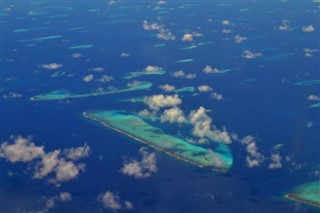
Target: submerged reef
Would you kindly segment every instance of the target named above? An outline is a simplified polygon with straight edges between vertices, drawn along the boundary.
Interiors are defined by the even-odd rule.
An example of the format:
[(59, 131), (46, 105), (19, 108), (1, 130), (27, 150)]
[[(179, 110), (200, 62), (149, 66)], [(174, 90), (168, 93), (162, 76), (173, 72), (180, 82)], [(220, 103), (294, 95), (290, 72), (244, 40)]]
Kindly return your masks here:
[(285, 197), (291, 200), (292, 200), (306, 204), (320, 208), (320, 181), (313, 181), (315, 182), (311, 182), (300, 185), (294, 188), (293, 191), (285, 195)]
[(226, 144), (214, 143), (214, 147), (211, 149), (207, 149), (185, 141), (177, 137), (166, 134), (159, 128), (152, 126), (137, 115), (123, 111), (92, 111), (82, 113), (86, 118), (91, 119), (107, 127), (117, 131), (143, 143), (162, 151), (176, 158), (192, 164), (194, 164), (200, 167), (220, 172), (225, 172), (229, 170), (233, 163), (233, 157), (230, 149)]
[(68, 90), (57, 90), (47, 93), (38, 95), (30, 98), (32, 99), (30, 100), (39, 101), (60, 100), (74, 98), (83, 98), (87, 97), (100, 96), (110, 94), (122, 93), (127, 92), (141, 90), (147, 89), (151, 87), (153, 83), (145, 82), (136, 86), (123, 89), (109, 91), (99, 92), (80, 94), (72, 93)]

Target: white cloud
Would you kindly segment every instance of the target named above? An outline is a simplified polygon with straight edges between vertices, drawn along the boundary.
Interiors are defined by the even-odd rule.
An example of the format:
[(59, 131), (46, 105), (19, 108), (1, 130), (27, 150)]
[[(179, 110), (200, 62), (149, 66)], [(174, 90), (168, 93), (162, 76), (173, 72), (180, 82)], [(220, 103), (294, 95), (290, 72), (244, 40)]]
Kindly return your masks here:
[(223, 29), (222, 32), (224, 34), (228, 34), (232, 32), (230, 29)]
[(160, 85), (159, 88), (167, 92), (171, 92), (176, 90), (176, 87), (172, 85), (166, 84), (164, 85)]
[(308, 100), (313, 101), (320, 101), (320, 97), (316, 95), (309, 95), (308, 98)]
[(211, 140), (223, 143), (230, 144), (231, 142), (231, 138), (228, 132), (224, 129), (220, 130), (215, 126), (213, 125), (212, 120), (206, 113), (206, 111), (204, 107), (199, 107), (199, 109), (197, 110), (193, 110), (189, 115), (189, 119), (191, 123), (194, 126), (192, 131), (193, 135), (197, 136), (198, 137), (203, 138), (205, 137)]
[(166, 40), (175, 40), (176, 37), (174, 36), (170, 30), (166, 29), (162, 29), (157, 33), (156, 37), (159, 39)]
[(199, 93), (200, 92), (209, 92), (213, 90), (210, 86), (206, 85), (202, 85), (198, 86)]
[(23, 95), (18, 93), (10, 92), (7, 94), (5, 94), (1, 97), (4, 99), (10, 99), (19, 98), (23, 97)]
[(167, 121), (171, 123), (183, 123), (187, 120), (186, 119), (183, 112), (180, 108), (176, 107), (172, 107), (174, 108), (166, 109), (161, 116), (161, 122), (165, 122)]
[(80, 53), (74, 53), (70, 56), (73, 58), (81, 58), (82, 56), (82, 54)]
[(282, 166), (281, 162), (282, 158), (279, 154), (280, 153), (275, 153), (277, 154), (273, 154), (272, 153), (271, 158), (272, 163), (269, 164), (269, 168), (272, 169), (277, 169), (282, 167)]
[(84, 83), (85, 82), (89, 82), (93, 80), (94, 78), (92, 74), (90, 74), (88, 75), (83, 78)]
[(178, 77), (188, 79), (192, 79), (196, 78), (197, 75), (195, 73), (193, 74), (185, 74), (183, 70), (179, 70), (181, 71), (176, 71), (171, 74), (171, 76), (176, 77)]
[(257, 57), (261, 57), (264, 55), (261, 53), (254, 53), (248, 50), (244, 50), (246, 51), (243, 51), (242, 57), (248, 59), (253, 59)]
[(101, 72), (105, 70), (103, 67), (94, 67), (93, 69), (92, 67), (92, 71), (97, 72)]
[(163, 28), (163, 26), (162, 26), (157, 23), (155, 23), (149, 24), (147, 20), (144, 20), (143, 23), (143, 29), (148, 30), (159, 30)]
[(263, 160), (264, 160), (264, 156), (260, 153), (258, 151), (258, 147), (256, 146), (256, 142), (254, 137), (250, 136), (245, 136), (240, 142), (241, 144), (246, 145), (246, 151), (248, 152), (249, 156), (246, 157), (247, 166), (250, 168), (260, 166)]
[(224, 25), (230, 25), (231, 24), (230, 20), (223, 20), (222, 23)]
[(54, 208), (56, 206), (56, 202), (66, 202), (71, 201), (72, 197), (72, 195), (70, 193), (66, 192), (62, 192), (58, 195), (60, 196), (54, 196), (47, 199), (46, 200), (46, 208), (48, 208), (44, 211), (47, 212), (49, 208), (50, 209)]
[(64, 202), (69, 201), (72, 199), (72, 195), (70, 193), (66, 192), (61, 192), (59, 196), (59, 199)]
[(127, 86), (128, 87), (136, 87), (144, 83), (146, 83), (141, 81), (135, 80), (133, 81), (128, 83)]
[(120, 171), (124, 174), (135, 177), (137, 179), (150, 177), (153, 173), (156, 173), (158, 169), (156, 164), (157, 160), (156, 153), (150, 153), (145, 149), (147, 148), (143, 147), (139, 149), (139, 154), (143, 155), (142, 156), (142, 160), (141, 161), (137, 161), (136, 159), (131, 160), (130, 162), (124, 163), (124, 165), (121, 169)]
[(170, 30), (165, 28), (164, 25), (158, 25), (160, 24), (153, 22), (155, 23), (149, 24), (147, 20), (144, 20), (142, 25), (145, 30), (153, 30), (158, 31), (157, 35), (155, 36), (159, 39), (168, 40), (175, 40), (175, 36), (172, 34)]
[(178, 71), (176, 71), (172, 73), (172, 76), (175, 77), (184, 77), (185, 75), (184, 71), (182, 70)]
[(90, 148), (87, 144), (84, 144), (84, 146), (76, 148), (73, 148), (65, 149), (65, 155), (67, 159), (74, 160), (78, 160), (82, 158), (87, 157), (89, 156)]
[(40, 67), (44, 69), (47, 69), (52, 70), (57, 69), (62, 67), (62, 64), (55, 63), (52, 63), (48, 64), (42, 64)]
[(124, 52), (119, 55), (122, 57), (129, 57), (130, 55), (130, 53), (128, 53)]
[(149, 66), (145, 67), (145, 71), (148, 72), (156, 72), (160, 70), (162, 70), (162, 68), (158, 66), (147, 65)]
[(306, 57), (313, 57), (313, 53), (318, 52), (320, 52), (318, 49), (316, 49), (304, 48), (304, 52)]
[(104, 83), (114, 80), (114, 78), (112, 76), (104, 75), (102, 77), (98, 79), (98, 82)]
[(0, 151), (0, 156), (1, 158), (5, 158), (12, 163), (19, 162), (29, 162), (35, 159), (40, 158), (44, 155), (44, 146), (36, 146), (31, 140), (31, 138), (24, 138), (19, 136), (14, 138), (12, 137), (10, 138), (14, 140), (14, 144), (9, 144), (7, 140), (1, 144)]
[(222, 94), (217, 94), (219, 93), (215, 92), (211, 94), (210, 93), (210, 98), (214, 99), (218, 101), (224, 100), (223, 99), (223, 98)]
[(187, 33), (185, 34), (184, 34), (181, 40), (184, 41), (193, 41), (193, 35), (188, 33)]
[(98, 199), (103, 205), (105, 208), (115, 210), (113, 211), (120, 210), (129, 210), (133, 208), (133, 206), (131, 202), (130, 201), (126, 201), (122, 202), (117, 194), (114, 193), (110, 191), (106, 191), (106, 192), (100, 195)]
[(159, 110), (160, 108), (176, 106), (182, 103), (182, 101), (177, 94), (171, 96), (169, 95), (158, 94), (160, 95), (155, 95), (147, 97), (145, 97), (144, 102), (148, 105), (150, 109), (155, 110)]
[(2, 144), (0, 148), (0, 157), (6, 159), (12, 163), (19, 162), (23, 162), (27, 163), (30, 162), (30, 165), (34, 172), (32, 177), (36, 179), (41, 179), (46, 177), (51, 174), (52, 174), (56, 177), (48, 181), (59, 186), (60, 182), (65, 182), (73, 179), (77, 177), (81, 171), (84, 171), (85, 165), (80, 163), (75, 163), (74, 161), (84, 157), (87, 157), (90, 149), (86, 144), (82, 147), (66, 149), (62, 153), (60, 149), (59, 149), (46, 153), (44, 150), (44, 146), (37, 146), (32, 142), (30, 137), (28, 138), (19, 137), (12, 137), (13, 144), (9, 144), (7, 141)]
[(315, 27), (314, 29), (313, 25), (308, 25), (310, 26), (305, 26), (300, 29), (304, 32), (311, 32), (315, 31)]
[(188, 79), (192, 79), (196, 78), (196, 74), (195, 73), (193, 74), (189, 74), (185, 75), (185, 78)]
[(291, 31), (292, 29), (289, 25), (290, 21), (288, 20), (282, 20), (282, 22), (280, 26), (276, 27), (277, 30), (284, 31)]
[(237, 35), (235, 36), (234, 37), (234, 41), (237, 43), (241, 43), (246, 40), (247, 40), (247, 38), (243, 36)]

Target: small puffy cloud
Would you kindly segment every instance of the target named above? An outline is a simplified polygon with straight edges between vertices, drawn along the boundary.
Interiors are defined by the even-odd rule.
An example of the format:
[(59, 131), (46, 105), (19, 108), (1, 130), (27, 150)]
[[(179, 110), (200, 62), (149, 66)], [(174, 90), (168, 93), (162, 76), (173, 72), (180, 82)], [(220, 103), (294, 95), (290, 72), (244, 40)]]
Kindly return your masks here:
[(57, 69), (62, 67), (62, 64), (55, 63), (52, 63), (48, 64), (42, 64), (40, 67), (44, 69), (47, 69), (52, 70)]
[(171, 92), (176, 90), (176, 87), (172, 85), (166, 84), (164, 85), (160, 85), (159, 88), (167, 92)]
[(291, 31), (292, 29), (289, 25), (290, 21), (288, 20), (282, 20), (281, 25), (277, 27), (274, 28), (280, 31)]
[(213, 90), (210, 86), (206, 85), (202, 85), (198, 86), (199, 93), (200, 92), (211, 92)]
[(256, 146), (256, 142), (254, 137), (250, 136), (245, 136), (240, 142), (241, 144), (246, 145), (246, 151), (248, 152), (249, 156), (246, 157), (247, 166), (250, 168), (256, 167), (260, 166), (263, 160), (264, 160), (264, 156), (260, 153), (258, 151), (258, 147)]
[(7, 94), (5, 94), (1, 97), (4, 99), (12, 99), (19, 98), (23, 97), (23, 95), (18, 93), (10, 92)]
[(308, 25), (310, 26), (305, 26), (300, 29), (304, 32), (311, 32), (315, 31), (315, 29), (313, 25)]
[(109, 82), (115, 79), (111, 76), (105, 75), (104, 75), (96, 81), (99, 81), (97, 82), (104, 83)]
[(130, 55), (130, 53), (128, 53), (124, 52), (119, 55), (122, 57), (129, 57)]
[(168, 40), (175, 40), (175, 36), (172, 34), (170, 30), (165, 28), (164, 25), (160, 25), (157, 23), (148, 23), (148, 21), (146, 20), (144, 20), (142, 25), (145, 30), (153, 30), (158, 31), (157, 35), (155, 36), (159, 39)]
[(210, 98), (214, 99), (218, 101), (224, 100), (223, 99), (223, 98), (222, 94), (217, 94), (219, 93), (215, 92), (211, 94), (210, 93)]
[(158, 171), (157, 164), (156, 166), (157, 160), (156, 153), (149, 153), (145, 147), (143, 147), (139, 149), (139, 154), (143, 156), (141, 161), (134, 159), (128, 162), (124, 163), (124, 164), (120, 171), (124, 174), (135, 177), (137, 179), (150, 177), (152, 174), (157, 172)]
[(70, 193), (66, 192), (62, 192), (58, 195), (60, 196), (54, 196), (46, 199), (46, 208), (47, 208), (45, 212), (49, 210), (47, 209), (51, 209), (55, 207), (56, 206), (56, 202), (67, 202), (72, 200), (72, 195)]
[(184, 77), (185, 75), (184, 71), (182, 70), (178, 71), (176, 71), (172, 73), (172, 76), (175, 77)]
[(161, 116), (161, 122), (167, 122), (165, 121), (172, 123), (183, 123), (187, 120), (186, 119), (183, 112), (180, 108), (176, 107), (172, 107), (174, 108), (166, 109)]
[(212, 120), (206, 113), (206, 111), (204, 107), (199, 107), (199, 109), (191, 111), (189, 115), (189, 120), (190, 122), (193, 126), (192, 134), (195, 136), (202, 138), (207, 138), (211, 140), (223, 143), (230, 144), (231, 142), (231, 137), (228, 132), (224, 129), (220, 130), (214, 125), (213, 124)]
[(189, 74), (185, 75), (185, 78), (188, 79), (192, 79), (196, 78), (196, 74), (195, 73), (193, 74)]
[(195, 73), (193, 74), (185, 74), (183, 70), (179, 70), (181, 71), (176, 71), (171, 74), (171, 76), (176, 77), (178, 77), (188, 79), (192, 79), (196, 78), (196, 74)]
[(277, 169), (282, 167), (282, 166), (281, 162), (282, 158), (279, 154), (280, 153), (275, 153), (277, 154), (272, 154), (271, 157), (271, 161), (273, 161), (269, 164), (269, 168), (272, 169)]
[(222, 32), (224, 34), (228, 34), (232, 32), (230, 29), (223, 29)]
[(143, 21), (143, 25), (142, 25), (144, 30), (158, 30), (162, 29), (162, 26), (157, 23), (151, 23), (151, 24), (147, 22), (149, 21), (145, 20)]
[(91, 71), (96, 72), (101, 72), (105, 70), (103, 67), (95, 67), (91, 69), (93, 70)]
[(237, 35), (235, 36), (234, 37), (234, 41), (237, 43), (241, 43), (246, 40), (247, 40), (247, 38), (243, 36)]
[(59, 149), (46, 153), (44, 150), (44, 146), (37, 146), (32, 142), (30, 137), (28, 138), (19, 137), (12, 137), (13, 142), (9, 144), (7, 141), (1, 144), (0, 151), (0, 157), (6, 159), (12, 163), (20, 162), (29, 163), (31, 168), (33, 168), (33, 178), (37, 179), (41, 179), (46, 177), (51, 174), (56, 177), (50, 179), (49, 182), (59, 185), (61, 182), (65, 182), (73, 179), (77, 177), (81, 171), (84, 171), (85, 165), (81, 163), (75, 163), (75, 161), (88, 156), (90, 148), (86, 144), (82, 147), (66, 149), (62, 153), (60, 149)]
[(312, 55), (316, 52), (320, 52), (318, 49), (316, 49), (304, 48), (304, 52), (306, 57), (312, 57), (315, 55)]
[(19, 162), (29, 162), (35, 159), (40, 158), (44, 155), (44, 146), (36, 146), (31, 140), (31, 138), (24, 138), (19, 136), (17, 137), (11, 137), (12, 141), (13, 139), (13, 144), (9, 144), (9, 143), (10, 142), (6, 141), (1, 144), (0, 151), (0, 158), (4, 158), (12, 163)]
[(255, 53), (248, 50), (244, 50), (246, 51), (243, 51), (242, 57), (248, 59), (253, 59), (257, 57), (261, 57), (264, 55), (261, 53)]
[(66, 192), (61, 192), (59, 196), (59, 199), (64, 202), (69, 201), (72, 199), (72, 195), (70, 193)]
[(160, 108), (176, 106), (182, 103), (182, 101), (177, 94), (171, 96), (169, 95), (158, 94), (160, 95), (155, 95), (147, 97), (145, 97), (144, 102), (148, 105), (150, 109), (155, 110), (159, 110)]
[(157, 33), (156, 37), (159, 39), (166, 40), (175, 40), (176, 37), (174, 36), (170, 30), (166, 29), (162, 29)]
[(126, 201), (122, 202), (119, 197), (119, 195), (114, 193), (110, 191), (108, 191), (104, 193), (99, 195), (98, 199), (106, 209), (110, 209), (115, 211), (120, 210), (129, 210), (133, 208), (133, 206), (131, 202), (130, 201)]
[(156, 72), (160, 70), (162, 70), (162, 68), (158, 66), (147, 65), (149, 66), (145, 67), (145, 71), (148, 72)]
[(141, 81), (135, 80), (133, 81), (128, 83), (127, 86), (128, 87), (136, 87), (144, 83), (146, 83)]
[(88, 75), (83, 78), (84, 83), (85, 82), (89, 82), (93, 80), (94, 78), (95, 77), (91, 74)]
[(193, 35), (189, 33), (185, 33), (187, 34), (184, 34), (181, 40), (184, 41), (193, 41)]
[(216, 73), (221, 73), (221, 70), (220, 70), (216, 68), (211, 67), (213, 66), (207, 65), (206, 66), (203, 70), (203, 72), (207, 74)]
[(229, 20), (224, 20), (220, 23), (222, 23), (222, 25), (230, 25), (231, 23), (231, 21)]
[(83, 55), (80, 53), (74, 53), (70, 56), (73, 58), (81, 58)]
[(83, 144), (85, 145), (81, 147), (65, 149), (64, 153), (67, 159), (74, 160), (78, 160), (82, 158), (87, 157), (89, 156), (90, 148), (87, 144)]
[(314, 94), (308, 96), (308, 100), (313, 101), (320, 101), (320, 97), (316, 95), (312, 95)]

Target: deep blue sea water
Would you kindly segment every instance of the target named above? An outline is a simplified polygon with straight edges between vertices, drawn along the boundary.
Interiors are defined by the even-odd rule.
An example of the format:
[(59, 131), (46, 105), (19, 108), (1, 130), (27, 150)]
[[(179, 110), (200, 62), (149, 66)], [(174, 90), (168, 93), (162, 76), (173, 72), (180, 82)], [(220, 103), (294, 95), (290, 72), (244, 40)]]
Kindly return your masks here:
[[(314, 102), (308, 100), (309, 94), (320, 96), (320, 85), (298, 86), (294, 82), (320, 79), (319, 40), (319, 3), (308, 1), (279, 2), (275, 1), (252, 2), (216, 1), (169, 1), (158, 5), (156, 1), (117, 1), (113, 3), (105, 1), (19, 1), (1, 1), (1, 142), (8, 140), (11, 135), (32, 136), (36, 145), (44, 145), (46, 151), (83, 146), (86, 142), (91, 148), (91, 155), (82, 161), (87, 168), (75, 179), (57, 186), (50, 184), (46, 178), (40, 180), (34, 179), (27, 163), (13, 163), (1, 158), (1, 212), (37, 212), (46, 208), (46, 200), (65, 190), (73, 195), (70, 202), (57, 202), (56, 207), (46, 209), (50, 212), (112, 212), (112, 209), (104, 208), (98, 199), (99, 194), (109, 191), (118, 192), (121, 200), (130, 200), (133, 204), (133, 212), (319, 212), (319, 209), (282, 199), (283, 195), (297, 185), (320, 178), (311, 172), (319, 171), (320, 151), (320, 109), (308, 107)], [(269, 169), (267, 159), (260, 167), (248, 168), (245, 161), (247, 154), (245, 147), (234, 141), (230, 146), (234, 157), (234, 165), (227, 174), (217, 174), (191, 165), (150, 148), (149, 152), (157, 152), (158, 173), (144, 179), (137, 179), (120, 173), (124, 158), (141, 158), (137, 151), (144, 145), (129, 138), (83, 118), (82, 112), (90, 110), (124, 110), (138, 112), (148, 107), (142, 103), (118, 102), (123, 99), (164, 93), (158, 85), (170, 84), (176, 87), (208, 85), (225, 98), (221, 102), (209, 98), (209, 93), (180, 93), (183, 102), (180, 107), (187, 113), (201, 106), (211, 110), (208, 114), (212, 117), (215, 125), (222, 126), (242, 137), (250, 134), (255, 137), (260, 151), (268, 158), (276, 144), (284, 144), (280, 151), (283, 160), (281, 169)], [(164, 75), (140, 76), (133, 80), (153, 82), (153, 86), (148, 90), (62, 101), (31, 101), (29, 97), (59, 89), (67, 89), (76, 93), (90, 93), (101, 87), (106, 89), (110, 86), (124, 89), (131, 80), (122, 79), (127, 73), (142, 70), (149, 65), (158, 65), (168, 72)], [(158, 31), (145, 31), (142, 26), (144, 20), (164, 26), (176, 36), (175, 40), (161, 40), (155, 36)], [(174, 78), (170, 75), (177, 70), (198, 74), (195, 79)], [(222, 74), (204, 74), (202, 70), (207, 65), (232, 71)], [(191, 42), (181, 42), (182, 35), (194, 32), (204, 34)], [(41, 64), (62, 63), (62, 68), (54, 70), (41, 69)], [(176, 134), (180, 127), (166, 123), (162, 129), (171, 134)], [(245, 50), (264, 55), (253, 59), (246, 59), (241, 56)], [(95, 80), (103, 75), (113, 76), (115, 80), (101, 84)], [(302, 168), (294, 169), (290, 163), (285, 161), (285, 156), (289, 156)], [(276, 30), (284, 20), (288, 20), (289, 31)], [(81, 79), (88, 74), (94, 74), (95, 81), (86, 83)], [(233, 41), (236, 35), (244, 36), (248, 39), (239, 44)], [(206, 45), (198, 45), (195, 49), (180, 50), (184, 47), (209, 41)], [(21, 98), (3, 98), (11, 92), (22, 94)], [(302, 32), (302, 27), (311, 25), (316, 29), (312, 32)], [(57, 71), (65, 71), (65, 75), (55, 78), (50, 76)], [(78, 45), (94, 45), (84, 49), (68, 49)], [(305, 48), (313, 49), (312, 57), (305, 56)], [(188, 63), (174, 63), (180, 59), (194, 59)], [(105, 68), (102, 72), (92, 72), (95, 67)], [(52, 39), (37, 39), (48, 36), (62, 36)], [(123, 52), (130, 53), (130, 57), (119, 57)], [(222, 29), (231, 29), (229, 34), (222, 33)], [(76, 53), (82, 54), (78, 59), (71, 56)], [(223, 20), (230, 20), (231, 24), (223, 25)], [(25, 32), (14, 32), (18, 29), (29, 29)], [(153, 47), (157, 44), (167, 44), (162, 47)]]

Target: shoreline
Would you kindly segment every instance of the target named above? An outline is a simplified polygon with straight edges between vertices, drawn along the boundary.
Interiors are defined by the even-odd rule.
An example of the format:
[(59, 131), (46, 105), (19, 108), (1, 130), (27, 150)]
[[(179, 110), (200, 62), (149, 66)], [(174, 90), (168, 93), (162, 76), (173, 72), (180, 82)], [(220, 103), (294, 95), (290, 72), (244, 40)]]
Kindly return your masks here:
[(320, 208), (320, 203), (319, 203), (312, 201), (307, 200), (299, 197), (291, 193), (287, 194), (284, 197), (286, 198), (294, 201), (303, 203), (309, 205)]
[(116, 131), (129, 137), (140, 142), (152, 147), (165, 153), (180, 160), (182, 160), (189, 163), (205, 169), (212, 170), (218, 172), (223, 172), (223, 173), (227, 172), (229, 168), (225, 169), (226, 168), (220, 168), (212, 166), (211, 165), (212, 168), (207, 167), (209, 166), (202, 165), (196, 162), (186, 158), (178, 155), (163, 148), (155, 145), (143, 139), (133, 135), (125, 131), (119, 129), (104, 121), (102, 121), (96, 118), (92, 117), (85, 112), (82, 112), (83, 116), (87, 118), (95, 121), (103, 125), (104, 126)]

